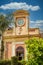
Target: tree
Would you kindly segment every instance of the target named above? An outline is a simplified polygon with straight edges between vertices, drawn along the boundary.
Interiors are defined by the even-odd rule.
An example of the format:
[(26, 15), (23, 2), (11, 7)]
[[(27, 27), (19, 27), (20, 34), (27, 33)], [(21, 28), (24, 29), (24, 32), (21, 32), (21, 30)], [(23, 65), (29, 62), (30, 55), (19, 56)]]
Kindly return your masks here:
[(8, 18), (7, 20), (7, 17), (3, 15), (0, 15), (0, 36), (2, 40), (1, 43), (2, 41), (1, 46), (1, 58), (3, 58), (4, 47), (3, 38), (3, 34), (6, 29), (7, 27), (8, 29), (8, 27), (11, 22)]
[(27, 65), (43, 65), (43, 39), (41, 38), (32, 38), (30, 39), (25, 41), (26, 46), (28, 54), (27, 55)]

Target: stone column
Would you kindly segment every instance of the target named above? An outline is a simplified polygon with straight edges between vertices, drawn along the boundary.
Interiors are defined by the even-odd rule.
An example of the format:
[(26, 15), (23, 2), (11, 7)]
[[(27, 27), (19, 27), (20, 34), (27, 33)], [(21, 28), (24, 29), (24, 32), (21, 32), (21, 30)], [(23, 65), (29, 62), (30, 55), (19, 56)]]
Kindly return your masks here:
[(15, 56), (15, 42), (12, 42), (12, 56)]
[(26, 44), (25, 47), (25, 60), (27, 60), (27, 53), (28, 53), (26, 48)]

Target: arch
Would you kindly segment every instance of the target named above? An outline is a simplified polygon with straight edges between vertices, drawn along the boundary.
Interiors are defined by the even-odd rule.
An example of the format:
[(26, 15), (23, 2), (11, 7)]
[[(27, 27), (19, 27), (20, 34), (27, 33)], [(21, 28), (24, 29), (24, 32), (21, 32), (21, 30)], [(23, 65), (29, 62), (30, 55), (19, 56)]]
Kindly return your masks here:
[(24, 48), (21, 46), (20, 46), (16, 48), (16, 55), (18, 58), (18, 60), (20, 60), (24, 59)]

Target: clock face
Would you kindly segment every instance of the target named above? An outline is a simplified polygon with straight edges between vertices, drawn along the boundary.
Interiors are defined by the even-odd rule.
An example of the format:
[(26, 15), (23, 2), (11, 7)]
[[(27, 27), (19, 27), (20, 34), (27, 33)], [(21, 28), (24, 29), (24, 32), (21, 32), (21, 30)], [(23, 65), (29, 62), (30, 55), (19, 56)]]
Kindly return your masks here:
[(19, 26), (23, 26), (24, 24), (24, 20), (22, 19), (18, 19), (17, 22), (18, 27)]

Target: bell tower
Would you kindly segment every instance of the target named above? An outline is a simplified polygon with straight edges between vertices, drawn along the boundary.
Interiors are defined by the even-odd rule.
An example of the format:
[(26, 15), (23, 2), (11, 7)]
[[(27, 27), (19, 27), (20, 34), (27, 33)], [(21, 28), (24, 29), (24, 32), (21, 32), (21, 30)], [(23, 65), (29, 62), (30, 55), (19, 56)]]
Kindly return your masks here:
[(15, 26), (15, 34), (18, 35), (28, 35), (29, 22), (29, 13), (25, 10), (17, 10), (14, 14)]

